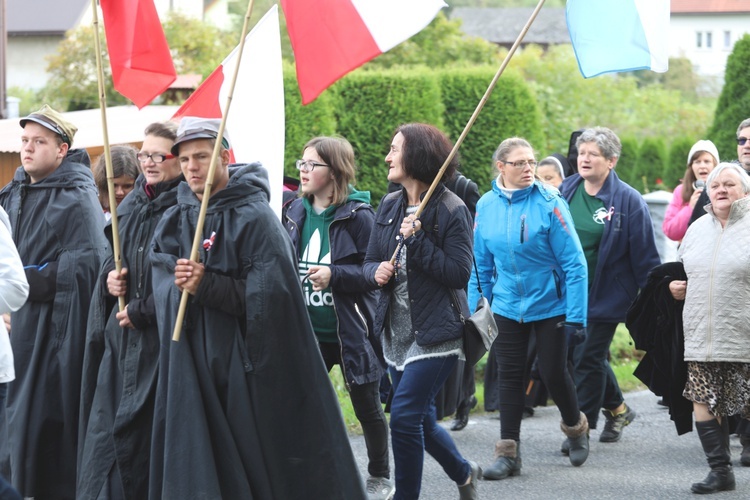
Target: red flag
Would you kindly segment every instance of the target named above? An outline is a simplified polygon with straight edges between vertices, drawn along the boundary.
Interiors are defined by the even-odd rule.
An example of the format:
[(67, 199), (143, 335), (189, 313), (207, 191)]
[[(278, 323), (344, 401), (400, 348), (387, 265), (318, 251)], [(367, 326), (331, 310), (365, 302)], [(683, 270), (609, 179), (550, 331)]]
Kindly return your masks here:
[(441, 0), (376, 0), (280, 0), (286, 19), (287, 27), (295, 56), (297, 75), (303, 104), (308, 104), (330, 85), (349, 72), (414, 35), (428, 25), (441, 9), (447, 5)]
[(146, 106), (166, 89), (176, 78), (176, 73), (169, 48), (153, 0), (101, 0), (101, 4), (114, 85), (115, 89), (130, 100), (139, 108)]

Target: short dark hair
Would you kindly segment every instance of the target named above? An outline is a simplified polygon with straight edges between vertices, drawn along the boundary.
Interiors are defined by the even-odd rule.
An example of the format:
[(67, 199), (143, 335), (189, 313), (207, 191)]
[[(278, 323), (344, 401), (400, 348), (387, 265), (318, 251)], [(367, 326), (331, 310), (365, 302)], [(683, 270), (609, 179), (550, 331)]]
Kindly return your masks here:
[(168, 120), (167, 122), (154, 122), (147, 126), (144, 132), (144, 136), (152, 136), (164, 138), (174, 142), (177, 136), (177, 124)]
[[(446, 134), (433, 125), (421, 123), (408, 123), (398, 127), (394, 133), (393, 138), (400, 132), (404, 138), (402, 153), (402, 165), (406, 174), (415, 179), (427, 184), (432, 184), (433, 180), (452, 150), (454, 146)], [(453, 177), (459, 166), (458, 153), (452, 159), (440, 181), (445, 183)]]

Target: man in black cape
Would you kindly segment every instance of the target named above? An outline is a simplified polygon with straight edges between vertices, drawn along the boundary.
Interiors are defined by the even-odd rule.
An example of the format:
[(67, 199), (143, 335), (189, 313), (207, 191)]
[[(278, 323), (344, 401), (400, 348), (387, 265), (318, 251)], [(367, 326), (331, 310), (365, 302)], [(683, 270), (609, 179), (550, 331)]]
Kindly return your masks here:
[(109, 250), (103, 232), (104, 221), (86, 151), (70, 150), (76, 128), (55, 111), (46, 106), (22, 120), (22, 166), (18, 168), (13, 179), (0, 193), (0, 203), (10, 216), (14, 239), (25, 267), (30, 288), (28, 303), (11, 315), (11, 342), (15, 358), (16, 380), (10, 383), (2, 425), (0, 458), (3, 472), (24, 497), (43, 499), (75, 499), (77, 441), (81, 371), (89, 303), (101, 263)]
[[(152, 245), (153, 283), (158, 325), (162, 341), (152, 461), (153, 498), (298, 499), (365, 499), (362, 482), (348, 441), (339, 405), (322, 361), (303, 298), (291, 242), (268, 204), (269, 188), (266, 171), (258, 164), (229, 166), (228, 137), (224, 137), (208, 205), (199, 262), (188, 260), (214, 145), (218, 137), (219, 121), (186, 117), (181, 122), (173, 152), (178, 157), (186, 182), (178, 187), (178, 206), (168, 210), (158, 225)], [(171, 341), (182, 289), (191, 293), (180, 341)]]
[[(148, 258), (152, 238), (157, 224), (166, 211), (177, 203), (177, 187), (183, 179), (179, 164), (170, 151), (176, 137), (176, 124), (156, 122), (147, 127), (142, 147), (138, 155), (143, 173), (136, 180), (136, 187), (117, 208), (123, 269), (118, 273), (111, 258), (103, 268), (92, 302), (87, 335), (81, 401), (78, 489), (77, 500), (103, 498), (141, 500), (147, 498), (149, 485), (149, 459), (160, 344), (151, 284), (151, 264)], [(118, 296), (125, 296), (125, 308), (121, 313), (116, 302)], [(104, 228), (110, 238), (112, 226)]]

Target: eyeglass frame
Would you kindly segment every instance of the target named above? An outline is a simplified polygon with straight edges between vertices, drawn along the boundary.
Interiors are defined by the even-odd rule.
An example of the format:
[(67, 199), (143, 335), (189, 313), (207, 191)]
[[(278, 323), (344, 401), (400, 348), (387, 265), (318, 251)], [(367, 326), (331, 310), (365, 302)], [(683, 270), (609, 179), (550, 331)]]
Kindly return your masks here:
[(503, 164), (512, 166), (512, 167), (517, 169), (521, 169), (528, 165), (533, 169), (534, 169), (538, 166), (538, 162), (535, 160), (520, 160), (515, 162), (511, 162), (500, 160)]
[[(159, 153), (149, 154), (140, 152), (136, 155), (139, 163), (145, 163), (149, 159), (156, 164), (160, 164), (167, 160), (176, 158), (176, 156), (169, 154), (163, 155), (165, 154), (157, 154)], [(162, 157), (161, 161), (156, 161), (156, 157)]]
[(737, 143), (739, 146), (743, 146), (747, 143), (750, 138), (744, 137), (737, 137)]
[[(297, 169), (306, 173), (309, 173), (313, 171), (315, 167), (329, 167), (331, 166), (323, 163), (316, 162), (313, 160), (307, 160), (299, 159), (294, 163)], [(302, 167), (306, 167), (303, 169)]]

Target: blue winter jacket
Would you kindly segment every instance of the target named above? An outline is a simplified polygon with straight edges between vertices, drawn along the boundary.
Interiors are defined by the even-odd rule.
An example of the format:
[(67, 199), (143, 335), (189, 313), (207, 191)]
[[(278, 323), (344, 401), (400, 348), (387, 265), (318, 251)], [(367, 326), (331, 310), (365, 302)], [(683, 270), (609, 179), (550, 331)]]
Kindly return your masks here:
[[(565, 315), (568, 322), (586, 324), (587, 316), (587, 264), (567, 204), (556, 189), (537, 182), (526, 188), (512, 192), (510, 199), (493, 180), (492, 190), (479, 199), (475, 221), (474, 249), (478, 272), (483, 294), (491, 301), (493, 313), (524, 323)], [(469, 285), (469, 305), (475, 307), (479, 299), (476, 273), (472, 273)]]
[[(595, 197), (603, 202), (604, 207), (613, 214), (605, 219), (605, 225), (598, 253), (598, 260), (594, 277), (589, 290), (589, 302), (588, 317), (590, 321), (614, 323), (624, 322), (629, 307), (637, 295), (639, 289), (646, 285), (649, 271), (661, 263), (655, 243), (654, 230), (648, 207), (640, 193), (619, 179), (613, 169), (609, 174), (602, 187)], [(583, 178), (576, 174), (565, 179), (561, 187), (562, 194), (566, 200), (570, 201)]]

